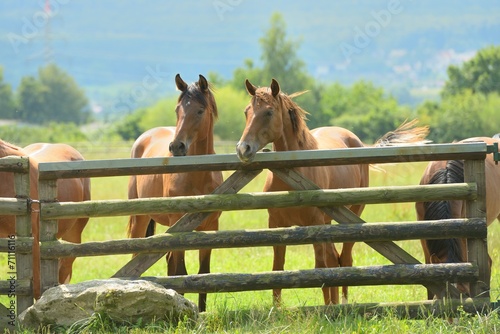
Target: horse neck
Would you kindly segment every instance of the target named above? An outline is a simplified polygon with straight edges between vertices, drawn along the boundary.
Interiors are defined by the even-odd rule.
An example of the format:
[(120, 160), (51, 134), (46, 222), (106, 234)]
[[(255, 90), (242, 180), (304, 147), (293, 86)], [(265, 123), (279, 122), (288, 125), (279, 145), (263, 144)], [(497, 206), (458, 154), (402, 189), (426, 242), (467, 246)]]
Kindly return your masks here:
[(214, 120), (211, 116), (209, 120), (208, 132), (205, 138), (197, 140), (190, 144), (188, 155), (198, 155), (215, 154), (214, 145), (213, 129), (214, 125)]
[(21, 148), (6, 142), (0, 140), (0, 157), (13, 156), (19, 156), (19, 157), (23, 156), (27, 156), (27, 154)]
[(283, 126), (282, 135), (278, 139), (273, 142), (273, 150), (278, 151), (310, 150), (318, 149), (318, 144), (316, 140), (312, 135), (304, 120), (297, 120), (297, 128), (294, 132), (291, 120), (287, 112), (283, 112)]

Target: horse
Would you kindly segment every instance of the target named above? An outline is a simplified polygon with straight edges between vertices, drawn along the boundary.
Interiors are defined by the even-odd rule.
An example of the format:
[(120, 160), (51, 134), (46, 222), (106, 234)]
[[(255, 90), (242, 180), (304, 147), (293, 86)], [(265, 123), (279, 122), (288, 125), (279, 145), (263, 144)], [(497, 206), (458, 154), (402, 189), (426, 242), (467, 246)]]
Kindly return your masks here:
[[(218, 116), (216, 102), (210, 86), (205, 77), (199, 74), (199, 80), (189, 85), (177, 74), (175, 78), (175, 83), (180, 93), (175, 111), (177, 116), (176, 127), (159, 127), (151, 129), (140, 135), (133, 145), (131, 152), (131, 158), (164, 157), (215, 154), (214, 148), (213, 127)], [(192, 172), (133, 176), (130, 178), (128, 195), (129, 199), (155, 197), (167, 197), (209, 194), (222, 183), (222, 171), (214, 172)], [(171, 227), (183, 214), (177, 214), (138, 215), (130, 217), (128, 227), (128, 237), (133, 238), (151, 236), (154, 230), (149, 228), (155, 222)], [(184, 251), (176, 251), (167, 253), (168, 275), (187, 275), (184, 259)], [(196, 230), (203, 231), (218, 230), (220, 212), (215, 212), (205, 219)], [(210, 267), (211, 249), (201, 249), (199, 256), (199, 273), (210, 273)], [(199, 309), (201, 313), (206, 310), (206, 294), (199, 294)]]
[[(24, 148), (18, 147), (0, 139), (0, 157), (12, 156), (29, 157), (30, 173), (30, 199), (38, 200), (38, 164), (44, 162), (64, 162), (84, 160), (83, 156), (74, 148), (65, 144), (58, 144), (38, 143), (29, 145)], [(57, 199), (62, 202), (77, 202), (90, 200), (90, 178), (76, 178), (74, 179), (62, 179), (57, 181)], [(36, 299), (40, 298), (41, 293), (40, 278), (39, 220), (39, 215), (37, 211), (33, 211), (31, 215), (33, 242), (33, 294)], [(88, 221), (88, 218), (79, 218), (75, 219), (59, 219), (58, 224), (58, 229), (56, 237), (72, 243), (81, 243), (81, 235)], [(0, 197), (15, 197), (13, 173), (0, 173)], [(72, 267), (75, 257), (68, 257), (59, 260), (59, 283), (69, 283), (72, 275)], [(15, 217), (3, 215), (0, 219), (0, 238), (15, 234)]]
[[(455, 263), (466, 262), (467, 256), (467, 246), (466, 239), (462, 238), (454, 238), (451, 239), (421, 240), (425, 261), (427, 264), (436, 263)], [(430, 184), (437, 184), (460, 183), (464, 182), (464, 162), (461, 160), (451, 160), (449, 161), (433, 161), (429, 162), (420, 181), (421, 185)], [(486, 192), (486, 220), (488, 227), (495, 219), (500, 220), (500, 166), (494, 164), (493, 154), (486, 155), (485, 164)], [(465, 217), (465, 200), (451, 200), (448, 201), (419, 202), (415, 204), (417, 220), (431, 220), (457, 218), (461, 218)], [(473, 137), (458, 142), (461, 143), (482, 141), (488, 144), (500, 143), (500, 139), (485, 137)], [(462, 294), (470, 295), (468, 284), (458, 283), (457, 287)], [(433, 299), (434, 295), (428, 290), (428, 298)], [(488, 261), (491, 269), (491, 256)]]
[[(240, 140), (235, 148), (241, 162), (251, 162), (258, 151), (271, 142), (274, 151), (310, 150), (367, 147), (352, 131), (339, 127), (322, 127), (311, 130), (307, 127), (306, 120), (307, 112), (291, 99), (304, 92), (287, 95), (281, 91), (277, 81), (273, 78), (270, 87), (256, 87), (246, 79), (246, 88), (251, 97), (250, 102), (245, 109), (246, 125)], [(369, 166), (365, 164), (355, 165), (313, 167), (304, 167), (295, 169), (323, 189), (365, 187), (369, 186)], [(268, 223), (271, 228), (330, 224), (331, 218), (316, 207), (268, 208)], [(340, 256), (333, 244), (314, 244), (315, 268), (352, 266), (352, 249), (355, 243), (344, 243)], [(379, 146), (409, 143), (422, 143), (428, 132), (426, 127), (412, 128), (416, 121), (412, 121), (383, 136), (375, 145)], [(264, 187), (264, 192), (293, 190), (287, 184), (270, 172), (267, 177)], [(274, 246), (273, 271), (284, 270), (286, 246)], [(338, 287), (322, 288), (325, 304), (337, 304), (339, 300)], [(273, 300), (276, 305), (281, 305), (281, 289), (273, 289)], [(365, 205), (353, 205), (347, 208), (360, 217)], [(347, 287), (342, 287), (342, 301), (347, 302)]]

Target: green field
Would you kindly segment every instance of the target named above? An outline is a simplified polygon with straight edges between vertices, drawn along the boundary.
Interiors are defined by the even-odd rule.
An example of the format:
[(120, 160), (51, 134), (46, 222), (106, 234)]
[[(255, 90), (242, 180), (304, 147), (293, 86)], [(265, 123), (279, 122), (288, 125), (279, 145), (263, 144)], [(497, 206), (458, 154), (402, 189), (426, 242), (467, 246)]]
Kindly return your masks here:
[[(271, 291), (256, 291), (251, 292), (208, 294), (207, 312), (199, 329), (188, 328), (185, 332), (260, 332), (256, 329), (260, 325), (269, 333), (291, 333), (299, 331), (308, 332), (318, 332), (319, 326), (329, 332), (335, 327), (327, 328), (332, 319), (322, 323), (323, 319), (298, 319), (294, 316), (280, 314), (276, 327), (269, 327), (265, 322), (266, 316), (254, 315), (255, 319), (224, 320), (227, 312), (242, 310), (263, 310), (264, 314), (273, 310)], [(270, 271), (272, 266), (272, 247), (261, 247), (259, 248), (223, 249), (213, 250), (211, 272), (218, 273), (245, 273)], [(421, 286), (369, 286), (365, 287), (350, 287), (349, 292), (349, 303), (416, 301), (426, 300), (426, 290)], [(378, 165), (370, 171), (370, 186), (395, 185), (413, 185), (418, 183), (426, 163), (405, 163), (403, 164)], [(87, 257), (75, 260), (72, 283), (99, 278), (108, 278), (130, 259), (130, 255)], [(112, 218), (92, 218), (83, 234), (83, 242), (126, 238), (127, 217), (116, 217)], [(361, 217), (368, 222), (399, 221), (410, 221), (416, 219), (414, 205), (410, 203), (400, 204), (368, 205)], [(220, 230), (249, 229), (261, 229), (267, 227), (267, 212), (263, 210), (225, 212), (220, 216)], [(126, 199), (128, 177), (108, 177), (92, 179), (92, 199)], [(323, 303), (321, 289), (289, 289), (283, 291), (283, 303), (286, 308), (319, 305)], [(312, 245), (288, 246), (285, 270), (314, 268)], [(495, 241), (500, 230), (496, 223), (489, 228), (488, 237), (489, 253), (493, 260), (491, 287), (491, 299), (497, 300), (499, 292), (498, 254), (500, 248)], [(354, 266), (389, 264), (387, 260), (363, 243), (357, 243), (353, 249)], [(375, 333), (374, 329), (387, 330), (384, 320), (372, 329), (364, 325), (365, 319), (354, 319), (352, 323), (346, 323), (344, 328), (349, 332)], [(400, 332), (423, 332), (418, 329), (423, 325), (418, 321), (399, 321), (393, 332)], [(419, 241), (406, 241), (397, 243), (422, 262), (423, 256)], [(127, 157), (125, 151), (114, 150), (114, 154), (110, 152), (86, 153), (88, 159)], [(197, 252), (189, 251), (185, 254), (189, 273), (196, 273), (198, 269)], [(166, 275), (166, 264), (164, 260), (160, 260), (144, 274), (148, 276)], [(246, 192), (262, 191), (265, 172), (241, 191)], [(480, 323), (485, 321), (480, 317), (475, 317), (470, 328), (481, 327)], [(438, 326), (445, 326), (438, 332), (447, 331), (451, 325), (440, 321)], [(186, 297), (197, 303), (197, 295), (188, 293)], [(164, 232), (167, 227), (159, 226), (156, 233)], [(214, 320), (218, 325), (214, 327), (206, 324)], [(255, 322), (257, 327), (253, 327), (249, 323)], [(183, 332), (181, 328), (177, 328), (178, 333)], [(408, 328), (404, 326), (418, 326)]]

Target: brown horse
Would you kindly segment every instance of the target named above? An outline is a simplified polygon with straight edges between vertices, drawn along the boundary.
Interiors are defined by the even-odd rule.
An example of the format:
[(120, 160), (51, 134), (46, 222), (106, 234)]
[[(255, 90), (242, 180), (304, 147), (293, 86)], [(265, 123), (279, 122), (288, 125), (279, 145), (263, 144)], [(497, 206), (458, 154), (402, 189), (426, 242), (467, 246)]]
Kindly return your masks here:
[[(198, 82), (188, 85), (183, 81), (178, 73), (175, 79), (176, 87), (181, 91), (176, 108), (177, 120), (176, 127), (160, 127), (149, 130), (142, 134), (133, 145), (131, 156), (137, 158), (215, 154), (214, 147), (213, 131), (214, 123), (217, 117), (217, 108), (214, 97), (206, 79), (200, 74)], [(131, 176), (129, 184), (129, 198), (167, 197), (197, 195), (210, 193), (222, 183), (222, 172), (190, 172), (183, 173)], [(147, 236), (148, 224), (156, 222), (171, 227), (183, 214), (163, 214), (147, 216), (131, 216), (129, 221), (128, 230), (128, 236), (134, 238)], [(167, 255), (168, 275), (187, 275), (187, 270), (184, 261), (184, 251), (171, 252)], [(210, 265), (211, 249), (201, 249), (199, 257), (199, 273), (210, 273)], [(218, 230), (218, 220), (221, 212), (214, 213), (204, 220), (197, 230), (203, 231), (212, 230)], [(199, 294), (199, 311), (206, 311), (206, 294)]]
[[(251, 162), (257, 152), (269, 143), (273, 143), (273, 150), (279, 151), (329, 149), (365, 147), (359, 138), (350, 131), (339, 127), (325, 127), (309, 130), (305, 122), (306, 112), (291, 99), (301, 93), (289, 95), (280, 92), (280, 87), (277, 81), (273, 79), (270, 88), (264, 87), (258, 88), (246, 80), (246, 88), (252, 98), (245, 110), (246, 126), (236, 149), (239, 159), (244, 162)], [(357, 165), (310, 167), (297, 168), (297, 171), (323, 189), (367, 187), (369, 183), (369, 165)], [(305, 208), (268, 208), (270, 228), (329, 224), (332, 219), (315, 206)], [(354, 243), (344, 243), (340, 257), (333, 244), (314, 244), (315, 268), (352, 266), (352, 250)], [(411, 128), (413, 122), (385, 135), (376, 145), (387, 145), (401, 143), (421, 143), (427, 134), (427, 128)], [(289, 186), (272, 173), (268, 173), (264, 191), (279, 191), (292, 190)], [(284, 270), (286, 246), (274, 246), (273, 270)], [(338, 287), (323, 288), (324, 302), (328, 304), (339, 302)], [(357, 215), (361, 215), (365, 205), (353, 205), (348, 208)], [(281, 304), (281, 289), (273, 289), (274, 303)], [(347, 300), (347, 287), (343, 287), (343, 300)]]
[[(426, 263), (454, 263), (465, 262), (467, 258), (467, 254), (466, 239), (456, 239), (421, 240)], [(452, 160), (448, 161), (433, 161), (428, 164), (419, 184), (436, 184), (459, 183), (464, 182), (464, 162), (459, 160)], [(486, 211), (487, 215), (486, 219), (488, 227), (495, 219), (500, 220), (500, 166), (495, 164), (492, 154), (488, 154), (485, 160), (486, 196)], [(446, 201), (424, 202), (416, 203), (417, 220), (431, 220), (457, 218), (461, 218), (465, 217), (465, 201), (461, 200), (455, 200), (451, 201)], [(484, 137), (467, 138), (458, 143), (477, 141), (482, 141), (488, 144), (500, 143), (500, 139)], [(456, 286), (463, 294), (469, 294), (469, 289), (468, 284), (461, 283)], [(428, 298), (431, 299), (435, 296), (428, 290)]]
[[(65, 144), (51, 144), (39, 143), (30, 145), (24, 148), (17, 147), (4, 141), (0, 140), (0, 157), (11, 156), (28, 156), (30, 165), (30, 199), (38, 199), (38, 164), (42, 162), (59, 162), (84, 160), (83, 156), (74, 148)], [(86, 178), (57, 180), (57, 199), (62, 202), (76, 202), (90, 200), (90, 180)], [(77, 219), (62, 219), (58, 221), (58, 227), (57, 238), (74, 243), (81, 243), (81, 234), (88, 221), (87, 217)], [(32, 232), (34, 240), (33, 255), (33, 277), (34, 295), (37, 300), (40, 296), (40, 260), (39, 239), (39, 216), (37, 212), (32, 212)], [(0, 197), (14, 197), (13, 173), (0, 173)], [(76, 258), (64, 258), (59, 261), (59, 283), (68, 283), (72, 275), (72, 264)], [(15, 233), (15, 218), (11, 216), (0, 216), (0, 237), (5, 237)]]

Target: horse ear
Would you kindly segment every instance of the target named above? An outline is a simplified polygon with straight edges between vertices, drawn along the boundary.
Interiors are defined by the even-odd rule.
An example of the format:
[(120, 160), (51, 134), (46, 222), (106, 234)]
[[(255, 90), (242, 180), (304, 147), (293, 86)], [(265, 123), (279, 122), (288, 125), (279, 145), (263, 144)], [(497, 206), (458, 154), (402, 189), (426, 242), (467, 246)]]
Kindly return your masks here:
[(178, 89), (183, 92), (187, 89), (188, 86), (183, 80), (180, 76), (180, 74), (177, 74), (175, 77), (175, 81), (177, 89)]
[(250, 95), (254, 96), (256, 91), (257, 87), (250, 83), (250, 82), (247, 78), (245, 82), (246, 88), (247, 90)]
[(207, 91), (209, 87), (207, 80), (204, 76), (200, 74), (198, 84), (201, 90), (203, 91)]
[(271, 90), (273, 97), (275, 97), (279, 94), (280, 90), (280, 87), (278, 82), (273, 78), (271, 84)]

